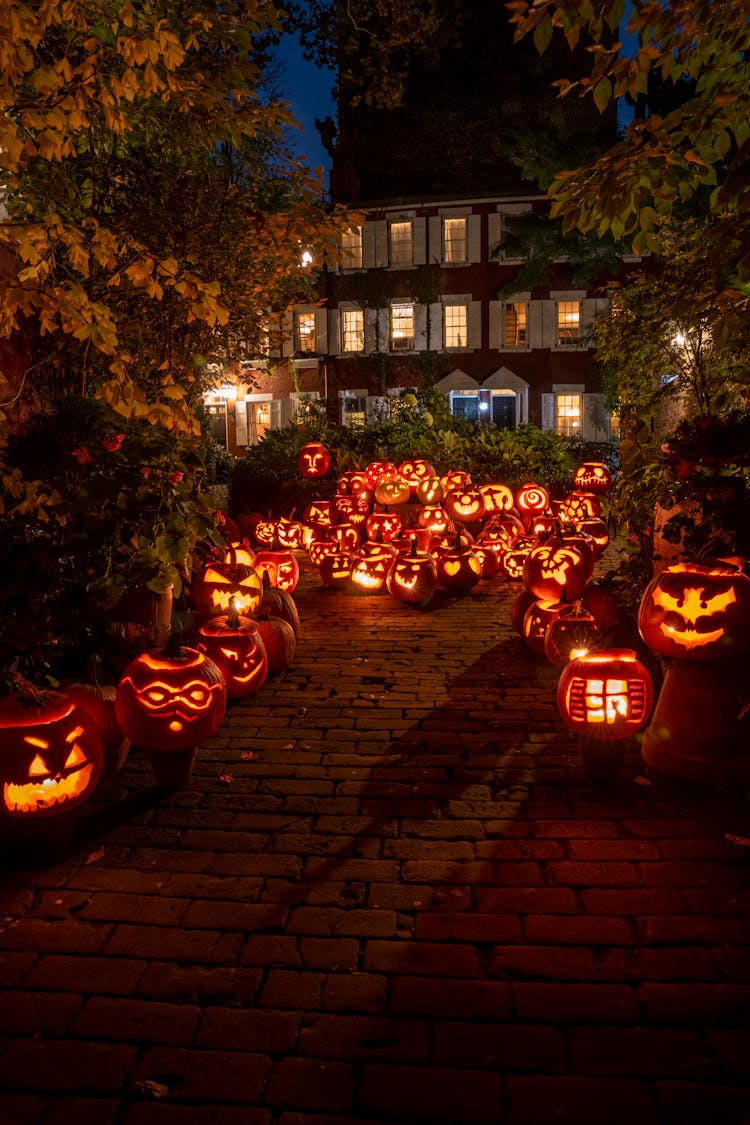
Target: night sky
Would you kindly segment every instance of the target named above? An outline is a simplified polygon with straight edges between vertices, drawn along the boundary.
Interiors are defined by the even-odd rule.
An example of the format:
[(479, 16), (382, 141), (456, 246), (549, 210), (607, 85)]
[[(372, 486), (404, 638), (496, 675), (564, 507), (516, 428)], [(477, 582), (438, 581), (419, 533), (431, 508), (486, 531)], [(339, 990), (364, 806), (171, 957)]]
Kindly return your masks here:
[(277, 56), (285, 63), (286, 71), (284, 82), (286, 95), (292, 103), (293, 112), (303, 131), (290, 130), (290, 143), (297, 154), (306, 158), (312, 168), (323, 165), (326, 187), (330, 168), (330, 158), (323, 148), (314, 123), (316, 117), (322, 120), (329, 115), (335, 118), (334, 105), (331, 93), (333, 74), (303, 59), (301, 49), (295, 38), (284, 37)]

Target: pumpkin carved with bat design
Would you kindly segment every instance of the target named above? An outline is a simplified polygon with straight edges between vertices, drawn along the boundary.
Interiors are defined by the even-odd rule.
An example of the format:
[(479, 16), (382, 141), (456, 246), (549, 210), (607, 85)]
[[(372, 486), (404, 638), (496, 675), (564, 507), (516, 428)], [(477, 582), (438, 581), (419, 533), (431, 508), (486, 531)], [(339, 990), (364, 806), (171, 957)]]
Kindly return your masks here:
[(1, 814), (11, 818), (43, 818), (67, 813), (83, 802), (94, 791), (102, 773), (104, 758), (101, 734), (95, 722), (85, 710), (65, 694), (51, 691), (38, 692), (32, 689), (0, 699), (0, 790), (2, 797)]
[(666, 567), (646, 588), (641, 601), (638, 616), (638, 628), (646, 645), (659, 655), (677, 660), (698, 662), (731, 659), (750, 650), (750, 579), (737, 562), (717, 560), (697, 563), (685, 561)]

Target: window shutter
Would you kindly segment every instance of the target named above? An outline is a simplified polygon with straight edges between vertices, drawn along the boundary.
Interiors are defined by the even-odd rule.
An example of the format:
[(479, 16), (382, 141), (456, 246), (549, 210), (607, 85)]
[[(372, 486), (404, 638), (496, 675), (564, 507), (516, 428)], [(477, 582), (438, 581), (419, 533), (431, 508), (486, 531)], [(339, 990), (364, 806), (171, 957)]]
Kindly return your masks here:
[(482, 259), (481, 234), (481, 215), (470, 215), (467, 220), (468, 236), (467, 250), (469, 263), (479, 263)]
[(329, 354), (337, 355), (341, 353), (342, 348), (341, 333), (341, 319), (339, 309), (331, 309), (328, 313), (328, 350)]
[(442, 347), (443, 333), (442, 302), (435, 302), (430, 304), (429, 335), (426, 344), (428, 350), (440, 350)]
[(429, 251), (428, 255), (430, 264), (442, 262), (443, 256), (442, 231), (442, 221), (440, 216), (431, 216), (428, 220), (428, 237)]
[(488, 214), (488, 255), (491, 260), (501, 260), (502, 255), (498, 253), (502, 236), (502, 215), (496, 212)]
[(390, 415), (390, 409), (387, 398), (383, 396), (368, 396), (365, 401), (365, 415), (367, 423), (373, 423), (384, 419), (388, 419)]
[(482, 323), (481, 319), (482, 303), (479, 301), (470, 301), (468, 307), (468, 348), (477, 349), (481, 348), (481, 341)]
[(413, 242), (413, 261), (415, 265), (425, 264), (426, 260), (426, 220), (423, 216), (412, 220)]
[(427, 325), (426, 306), (422, 304), (415, 304), (414, 309), (414, 330), (415, 334), (414, 347), (415, 351), (423, 351), (427, 349)]
[(489, 349), (502, 350), (504, 346), (502, 311), (502, 303), (498, 300), (491, 300), (489, 303), (488, 315), (489, 327)]
[(545, 300), (539, 302), (541, 311), (541, 347), (551, 349), (557, 347), (557, 302), (554, 300)]
[(294, 317), (292, 312), (288, 312), (284, 316), (282, 323), (282, 341), (281, 352), (282, 356), (292, 356), (294, 349)]
[(541, 403), (542, 421), (541, 428), (544, 430), (555, 430), (555, 402), (556, 396), (552, 393), (542, 393), (541, 398)]
[(318, 309), (315, 314), (316, 320), (316, 353), (325, 354), (328, 352), (328, 310), (324, 309)]
[(387, 351), (390, 347), (390, 312), (388, 308), (375, 310), (377, 339), (377, 347), (374, 343), (373, 350)]
[[(370, 354), (376, 351), (376, 340), (378, 311), (374, 309), (364, 308), (364, 347), (365, 353)], [(380, 343), (382, 348), (383, 342), (381, 338)]]
[(596, 442), (610, 440), (610, 418), (604, 404), (604, 395), (597, 393), (584, 393), (583, 401), (582, 437), (587, 440)]
[(527, 347), (532, 348), (548, 346), (544, 342), (543, 312), (544, 302), (537, 300), (531, 300), (528, 302), (527, 315)]
[(373, 264), (378, 267), (388, 266), (388, 232), (386, 220), (374, 222), (375, 232), (375, 260)]
[(591, 333), (597, 314), (597, 301), (594, 299), (584, 299), (581, 304), (581, 338), (583, 343), (591, 344)]
[(247, 403), (244, 399), (236, 401), (235, 418), (235, 440), (238, 447), (248, 445), (248, 426)]
[(385, 221), (369, 221), (363, 227), (363, 268), (371, 268), (387, 264), (387, 233)]

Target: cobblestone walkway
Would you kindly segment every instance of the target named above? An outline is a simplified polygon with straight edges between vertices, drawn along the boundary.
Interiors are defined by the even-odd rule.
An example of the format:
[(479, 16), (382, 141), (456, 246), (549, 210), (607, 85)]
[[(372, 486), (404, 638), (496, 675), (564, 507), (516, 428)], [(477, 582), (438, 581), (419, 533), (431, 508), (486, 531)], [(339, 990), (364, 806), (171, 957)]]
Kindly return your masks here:
[(557, 674), (509, 629), (509, 608), (518, 587), (495, 581), (429, 611), (413, 611), (386, 597), (357, 597), (324, 591), (306, 568), (296, 596), (303, 627), (293, 668), (229, 710), (217, 736), (200, 749), (190, 790), (159, 797), (145, 756), (133, 751), (123, 771), (82, 810), (71, 839), (34, 856), (15, 843), (5, 849), (0, 899), (0, 1118), (3, 1125), (496, 1125), (750, 1124), (750, 839), (747, 792), (719, 792), (648, 775), (634, 750), (613, 786), (593, 787), (581, 766), (578, 744), (562, 727), (553, 698)]

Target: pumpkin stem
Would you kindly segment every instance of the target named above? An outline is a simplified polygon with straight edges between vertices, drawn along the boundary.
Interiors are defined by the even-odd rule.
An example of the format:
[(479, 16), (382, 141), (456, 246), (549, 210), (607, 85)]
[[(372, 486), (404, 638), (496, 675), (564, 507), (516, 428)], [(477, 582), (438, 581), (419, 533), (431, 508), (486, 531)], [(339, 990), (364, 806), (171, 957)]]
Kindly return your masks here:
[(235, 597), (230, 600), (227, 618), (228, 627), (234, 630), (238, 630), (240, 623), (240, 616), (237, 607), (237, 603)]
[(11, 684), (14, 694), (18, 696), (25, 705), (41, 705), (45, 702), (46, 694), (43, 690), (38, 688), (30, 681), (19, 673), (16, 672), (11, 675)]
[(411, 546), (409, 554), (409, 558), (413, 559), (418, 557), (417, 547), (417, 543), (416, 538), (412, 538), (411, 542)]
[(169, 658), (175, 658), (179, 659), (182, 655), (182, 625), (179, 621), (172, 625), (162, 656)]

